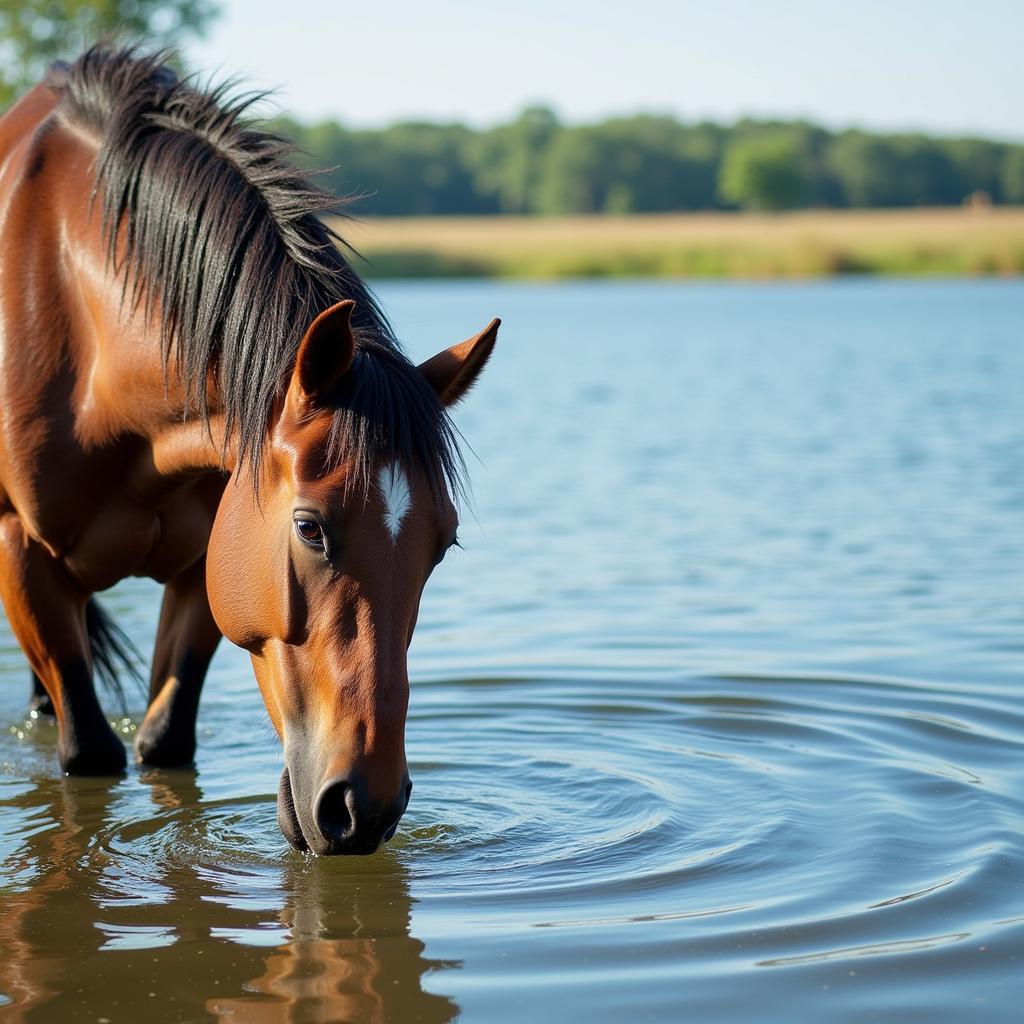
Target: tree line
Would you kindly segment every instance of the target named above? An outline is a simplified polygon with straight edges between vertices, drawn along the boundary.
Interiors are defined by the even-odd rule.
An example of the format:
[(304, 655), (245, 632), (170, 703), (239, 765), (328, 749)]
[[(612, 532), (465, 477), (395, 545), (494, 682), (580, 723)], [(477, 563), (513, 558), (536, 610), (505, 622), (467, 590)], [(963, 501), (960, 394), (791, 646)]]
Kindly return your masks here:
[(1024, 204), (1024, 145), (969, 138), (940, 138), (917, 134), (884, 134), (854, 130), (834, 132), (809, 123), (743, 120), (731, 126), (709, 123), (686, 124), (668, 116), (635, 116), (586, 125), (565, 125), (546, 107), (530, 107), (511, 122), (479, 131), (459, 124), (399, 123), (383, 129), (350, 129), (332, 121), (308, 125), (283, 116), (272, 127), (298, 144), (306, 167), (324, 169), (322, 182), (338, 195), (359, 196), (358, 211), (373, 215), (533, 214), (545, 215), (610, 214), (728, 209), (852, 208), (956, 205), (968, 200)]

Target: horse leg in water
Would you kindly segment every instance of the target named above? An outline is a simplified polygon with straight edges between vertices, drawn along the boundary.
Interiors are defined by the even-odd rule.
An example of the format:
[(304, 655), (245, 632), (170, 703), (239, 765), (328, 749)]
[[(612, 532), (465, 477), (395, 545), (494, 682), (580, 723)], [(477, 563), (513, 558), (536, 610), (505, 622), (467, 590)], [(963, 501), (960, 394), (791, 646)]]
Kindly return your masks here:
[(0, 592), (11, 628), (54, 706), (59, 728), (58, 755), (61, 768), (70, 774), (102, 775), (120, 773), (126, 766), (126, 749), (111, 729), (95, 695), (86, 614), (89, 595), (76, 588), (58, 562), (40, 545), (29, 537), (17, 515), (10, 512), (0, 516)]
[(221, 636), (210, 611), (206, 588), (205, 557), (165, 586), (153, 658), (148, 710), (134, 742), (138, 762), (161, 767), (189, 765), (195, 754), (195, 725), (200, 695), (206, 672)]
[(56, 714), (53, 704), (40, 678), (32, 671), (32, 691), (29, 706), (29, 710), (48, 717), (52, 717)]

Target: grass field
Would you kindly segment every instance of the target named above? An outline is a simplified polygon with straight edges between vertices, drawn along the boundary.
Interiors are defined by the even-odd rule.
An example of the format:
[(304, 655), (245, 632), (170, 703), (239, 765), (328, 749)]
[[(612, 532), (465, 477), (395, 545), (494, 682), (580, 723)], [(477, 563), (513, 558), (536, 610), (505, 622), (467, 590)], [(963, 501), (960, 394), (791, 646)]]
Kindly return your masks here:
[(610, 276), (755, 279), (820, 277), (841, 274), (977, 275), (1018, 275), (1024, 273), (1024, 207), (1006, 207), (977, 210), (954, 208), (877, 211), (806, 211), (773, 215), (718, 213), (553, 219), (508, 217), (386, 218), (340, 223), (341, 233), (367, 258), (358, 265), (369, 277), (490, 276), (542, 279)]

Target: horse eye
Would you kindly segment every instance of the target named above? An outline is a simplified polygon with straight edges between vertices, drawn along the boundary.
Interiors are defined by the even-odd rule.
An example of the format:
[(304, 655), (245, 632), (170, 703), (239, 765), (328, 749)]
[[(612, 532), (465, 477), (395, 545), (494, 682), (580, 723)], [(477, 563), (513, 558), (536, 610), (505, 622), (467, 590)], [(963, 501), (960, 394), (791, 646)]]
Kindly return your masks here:
[(440, 564), (444, 559), (448, 551), (454, 548), (461, 548), (462, 546), (459, 542), (457, 535), (441, 552), (437, 558), (435, 564), (435, 566)]
[(295, 529), (300, 539), (308, 545), (323, 548), (323, 534), (321, 526), (315, 520), (299, 518), (294, 521)]

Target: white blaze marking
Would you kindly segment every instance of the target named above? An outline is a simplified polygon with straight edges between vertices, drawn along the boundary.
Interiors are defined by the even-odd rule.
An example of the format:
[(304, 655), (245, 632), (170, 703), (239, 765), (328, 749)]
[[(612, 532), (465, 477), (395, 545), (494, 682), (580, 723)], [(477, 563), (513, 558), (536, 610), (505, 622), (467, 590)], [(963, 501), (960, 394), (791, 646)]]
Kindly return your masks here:
[(384, 521), (393, 542), (397, 541), (402, 521), (411, 507), (411, 497), (408, 482), (402, 467), (396, 462), (380, 468), (378, 481), (385, 505)]

